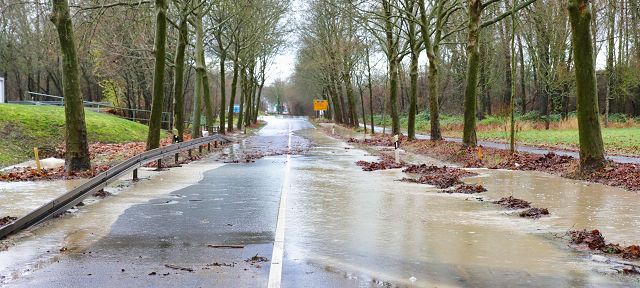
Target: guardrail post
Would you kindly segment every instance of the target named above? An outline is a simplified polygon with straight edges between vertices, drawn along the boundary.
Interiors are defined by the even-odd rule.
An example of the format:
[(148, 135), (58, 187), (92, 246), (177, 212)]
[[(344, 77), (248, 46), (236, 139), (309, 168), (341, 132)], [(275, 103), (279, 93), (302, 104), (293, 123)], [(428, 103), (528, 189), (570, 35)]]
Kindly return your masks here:
[(217, 148), (218, 146), (218, 142), (216, 141), (214, 141), (214, 148)]
[(134, 169), (133, 172), (133, 181), (135, 181), (139, 180), (138, 175), (138, 169)]
[(211, 147), (210, 143), (207, 143), (207, 149), (209, 153), (211, 151)]
[(191, 158), (192, 156), (192, 149), (189, 149), (188, 152), (188, 157)]
[(178, 165), (179, 161), (179, 153), (176, 153), (175, 156), (175, 164)]
[(162, 169), (162, 159), (158, 159), (157, 162), (157, 169), (158, 171)]
[(203, 148), (201, 144), (198, 148), (199, 152), (199, 154), (203, 154), (202, 153)]

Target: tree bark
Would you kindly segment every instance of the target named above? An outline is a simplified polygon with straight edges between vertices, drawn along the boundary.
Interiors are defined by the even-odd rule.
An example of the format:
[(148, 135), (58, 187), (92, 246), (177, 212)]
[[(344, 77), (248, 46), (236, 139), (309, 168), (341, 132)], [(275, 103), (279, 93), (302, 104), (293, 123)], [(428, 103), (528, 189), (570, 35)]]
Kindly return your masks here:
[(204, 36), (202, 20), (202, 5), (198, 10), (200, 11), (195, 15), (194, 19), (196, 34), (196, 56), (196, 79), (201, 82), (201, 93), (199, 97), (204, 100), (207, 131), (210, 135), (213, 134), (213, 128), (215, 120), (210, 96), (210, 90), (204, 53)]
[(482, 8), (480, 0), (468, 0), (469, 5), (468, 14), (469, 12), (468, 29), (467, 56), (467, 69), (464, 105), (464, 116), (463, 145), (473, 147), (477, 145), (476, 128), (476, 105), (478, 77), (479, 55), (478, 38), (480, 19)]
[(419, 0), (420, 17), (422, 36), (426, 51), (429, 63), (428, 70), (428, 84), (430, 124), (430, 140), (442, 140), (439, 118), (439, 102), (438, 61), (439, 47), (438, 43), (440, 40), (442, 28), (442, 16), (444, 1), (437, 1), (436, 14), (437, 19), (435, 28), (434, 39), (432, 43), (429, 36), (427, 15), (424, 0)]
[(372, 84), (371, 73), (369, 49), (369, 47), (367, 44), (366, 49), (366, 57), (367, 71), (369, 98), (369, 108), (370, 116), (371, 134), (374, 135), (375, 133), (374, 127), (374, 123), (373, 98)]
[(594, 59), (592, 35), (590, 23), (592, 15), (590, 3), (586, 0), (569, 0), (568, 9), (572, 36), (574, 64), (576, 79), (577, 113), (579, 132), (580, 160), (580, 169), (584, 172), (603, 167), (605, 163), (604, 150), (598, 115), (598, 106), (596, 76)]
[(526, 105), (526, 99), (525, 78), (525, 68), (523, 52), (522, 43), (520, 39), (520, 36), (518, 36), (519, 55), (520, 61), (520, 76), (521, 82), (520, 80), (521, 99), (522, 103), (521, 104), (521, 112), (523, 115), (527, 112)]
[(192, 116), (193, 114), (192, 129), (192, 139), (198, 138), (202, 136), (201, 121), (201, 114), (202, 90), (203, 89), (202, 84), (202, 79), (196, 70), (196, 74), (194, 78), (194, 84), (193, 105), (193, 109)]
[(74, 33), (67, 0), (52, 0), (52, 8), (51, 21), (55, 24), (58, 35), (62, 57), (63, 82), (65, 113), (65, 171), (69, 172), (87, 170), (91, 168), (88, 148), (87, 133), (84, 111), (83, 101), (80, 88), (79, 71), (78, 61), (74, 39)]
[(227, 128), (228, 132), (232, 132), (233, 130), (233, 109), (236, 95), (237, 91), (238, 73), (239, 65), (238, 61), (238, 57), (237, 55), (239, 51), (236, 50), (233, 68), (233, 75), (231, 89), (232, 89), (230, 97), (229, 109), (228, 110)]
[(236, 129), (241, 130), (243, 121), (245, 107), (246, 97), (248, 97), (247, 92), (246, 86), (247, 84), (246, 68), (243, 68), (240, 72), (240, 95), (239, 110), (238, 117), (236, 125)]
[(225, 128), (224, 130), (225, 123), (226, 95), (226, 75), (225, 68), (226, 54), (223, 50), (219, 56), (220, 66), (219, 64), (220, 72), (220, 88), (219, 121), (219, 133), (225, 134)]
[(155, 57), (155, 63), (153, 79), (153, 93), (151, 114), (149, 124), (149, 129), (147, 141), (147, 150), (151, 150), (159, 147), (160, 143), (160, 133), (162, 121), (164, 94), (165, 58), (166, 52), (167, 19), (166, 17), (167, 7), (166, 0), (155, 0), (156, 12), (156, 30), (154, 47)]
[(173, 101), (174, 125), (178, 133), (178, 141), (183, 142), (184, 140), (184, 93), (183, 89), (184, 83), (184, 56), (187, 45), (189, 29), (186, 15), (182, 15), (178, 29), (178, 42), (176, 48), (176, 53), (173, 83)]
[(390, 103), (390, 112), (392, 119), (392, 134), (397, 135), (401, 134), (400, 128), (400, 124), (397, 105), (398, 75), (398, 59), (396, 41), (393, 34), (392, 11), (393, 7), (388, 0), (383, 0), (384, 18), (384, 22), (387, 51), (387, 57), (389, 68), (389, 77), (390, 95), (389, 99)]
[[(416, 39), (416, 25), (414, 21), (412, 21), (414, 15), (407, 15), (411, 17), (407, 23), (408, 29), (408, 41), (410, 48), (410, 59), (409, 76), (410, 80), (409, 101), (408, 128), (408, 140), (415, 140), (415, 136), (416, 132), (415, 123), (417, 108), (418, 84), (417, 85), (418, 75), (418, 66), (419, 48)], [(411, 5), (405, 8), (410, 9), (411, 13), (415, 10), (413, 1), (406, 1)]]
[(607, 60), (606, 64), (607, 78), (607, 85), (605, 93), (605, 100), (604, 123), (604, 127), (608, 127), (609, 122), (609, 118), (610, 98), (612, 97), (614, 88), (614, 79), (615, 75), (613, 70), (614, 60), (614, 44), (615, 22), (615, 0), (610, 0), (609, 6), (607, 11), (608, 15), (607, 47)]

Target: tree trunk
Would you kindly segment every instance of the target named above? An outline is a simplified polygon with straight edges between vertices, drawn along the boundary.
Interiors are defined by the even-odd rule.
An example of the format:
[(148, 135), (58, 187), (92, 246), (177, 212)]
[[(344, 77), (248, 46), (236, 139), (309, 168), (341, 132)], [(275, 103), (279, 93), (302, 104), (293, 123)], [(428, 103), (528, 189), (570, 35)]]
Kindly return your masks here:
[(201, 114), (202, 90), (203, 89), (202, 84), (203, 84), (202, 79), (196, 70), (196, 75), (194, 78), (194, 82), (193, 107), (193, 111), (192, 113), (193, 117), (192, 126), (192, 139), (198, 138), (202, 136), (201, 121)]
[(525, 68), (523, 52), (522, 43), (520, 39), (520, 36), (518, 36), (519, 51), (520, 65), (520, 76), (521, 82), (520, 80), (521, 99), (522, 103), (521, 104), (521, 112), (523, 115), (527, 112), (526, 105), (526, 99), (525, 78)]
[(256, 124), (260, 108), (261, 100), (261, 96), (265, 81), (265, 79), (266, 59), (263, 58), (260, 69), (261, 73), (260, 83), (258, 89), (258, 93), (256, 103), (256, 110), (255, 115), (253, 120)]
[(225, 134), (225, 128), (224, 130), (225, 123), (226, 95), (225, 63), (226, 59), (226, 54), (223, 50), (219, 55), (220, 67), (220, 93), (219, 116), (219, 133)]
[(358, 127), (359, 123), (357, 113), (356, 102), (353, 90), (353, 86), (351, 82), (350, 69), (349, 65), (345, 59), (343, 66), (342, 77), (345, 87), (347, 99), (349, 107), (349, 125), (353, 127)]
[(180, 23), (178, 29), (178, 43), (176, 47), (175, 70), (173, 80), (173, 102), (174, 124), (178, 133), (178, 141), (183, 142), (184, 140), (184, 93), (183, 89), (184, 83), (184, 56), (187, 45), (189, 29), (188, 28), (187, 16), (183, 15), (180, 19)]
[(417, 109), (417, 104), (418, 86), (417, 82), (418, 78), (418, 64), (419, 48), (416, 42), (416, 37), (415, 24), (412, 20), (408, 24), (409, 30), (409, 34), (410, 58), (411, 58), (409, 70), (410, 81), (409, 100), (408, 128), (408, 140), (415, 140), (416, 129), (415, 124)]
[(65, 170), (68, 172), (87, 170), (91, 168), (89, 154), (83, 102), (82, 96), (80, 90), (79, 69), (78, 62), (74, 40), (74, 34), (67, 0), (52, 0), (52, 8), (51, 21), (55, 24), (58, 34), (61, 52), (62, 56), (63, 82), (65, 113)]
[(482, 10), (480, 0), (468, 0), (469, 4), (468, 38), (467, 47), (467, 69), (464, 105), (464, 116), (463, 145), (473, 147), (477, 145), (476, 130), (476, 105), (478, 77), (479, 55), (478, 38), (480, 19), (480, 15)]
[(584, 172), (603, 167), (605, 163), (604, 151), (598, 116), (598, 106), (596, 76), (590, 23), (592, 15), (590, 3), (585, 0), (570, 0), (568, 7), (572, 37), (576, 82), (577, 114), (579, 130), (580, 162), (580, 169)]
[(609, 121), (609, 117), (610, 99), (613, 95), (614, 83), (614, 73), (613, 69), (614, 61), (614, 44), (615, 22), (615, 10), (614, 6), (615, 0), (610, 0), (610, 1), (607, 13), (608, 13), (608, 20), (607, 43), (607, 60), (606, 64), (607, 78), (607, 85), (605, 93), (605, 100), (604, 123), (604, 127), (608, 127)]
[(196, 34), (196, 52), (195, 50), (197, 82), (200, 81), (202, 86), (200, 97), (204, 100), (207, 132), (211, 135), (213, 133), (213, 127), (215, 122), (212, 104), (211, 105), (210, 91), (204, 52), (204, 36), (202, 20), (202, 5), (198, 9), (199, 11), (194, 18)]
[(233, 109), (236, 95), (237, 91), (238, 73), (239, 66), (238, 61), (238, 51), (236, 51), (236, 55), (234, 60), (232, 84), (231, 87), (232, 91), (231, 91), (229, 107), (228, 111), (227, 128), (228, 132), (232, 132), (233, 130)]
[(392, 134), (397, 135), (401, 134), (400, 128), (400, 124), (397, 105), (398, 67), (397, 42), (394, 38), (393, 32), (392, 13), (393, 6), (387, 0), (383, 0), (384, 18), (387, 52), (387, 57), (389, 68), (390, 97), (389, 97), (392, 121)]
[(155, 56), (155, 63), (153, 79), (153, 93), (151, 114), (149, 124), (149, 129), (147, 141), (147, 150), (151, 150), (159, 147), (160, 143), (160, 133), (162, 121), (164, 94), (164, 82), (165, 68), (167, 20), (166, 16), (167, 8), (166, 0), (155, 0), (156, 12), (156, 31), (154, 48)]
[[(362, 87), (361, 81), (358, 81), (358, 87), (360, 96), (361, 108), (362, 113), (363, 117), (364, 131), (365, 134), (367, 134), (367, 127), (365, 109), (364, 98), (363, 93), (364, 95), (364, 91)], [(359, 124), (358, 125), (359, 127)]]
[(238, 117), (236, 125), (236, 129), (241, 130), (243, 121), (246, 98), (247, 96), (248, 98), (246, 86), (247, 84), (246, 68), (243, 68), (240, 72), (240, 95), (239, 110)]
[(429, 62), (428, 73), (429, 114), (430, 118), (430, 140), (442, 140), (439, 118), (439, 98), (438, 65), (438, 43), (440, 39), (442, 20), (443, 1), (438, 1), (436, 9), (436, 17), (438, 17), (435, 28), (434, 43), (431, 42), (429, 36), (427, 15), (424, 0), (419, 0), (420, 17), (423, 42), (426, 48), (427, 57)]
[(371, 135), (375, 134), (374, 126), (374, 122), (373, 99), (372, 83), (371, 76), (370, 58), (369, 51), (369, 47), (367, 44), (366, 49), (366, 55), (367, 71), (369, 98), (369, 109), (370, 115)]

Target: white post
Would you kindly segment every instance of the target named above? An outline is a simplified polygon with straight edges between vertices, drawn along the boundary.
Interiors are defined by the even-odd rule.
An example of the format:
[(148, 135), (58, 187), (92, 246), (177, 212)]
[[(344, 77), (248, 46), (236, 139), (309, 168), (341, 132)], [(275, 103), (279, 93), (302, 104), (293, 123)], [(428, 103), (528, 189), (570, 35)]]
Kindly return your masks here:
[(0, 77), (0, 103), (4, 103), (6, 102), (5, 93), (5, 82), (4, 78)]

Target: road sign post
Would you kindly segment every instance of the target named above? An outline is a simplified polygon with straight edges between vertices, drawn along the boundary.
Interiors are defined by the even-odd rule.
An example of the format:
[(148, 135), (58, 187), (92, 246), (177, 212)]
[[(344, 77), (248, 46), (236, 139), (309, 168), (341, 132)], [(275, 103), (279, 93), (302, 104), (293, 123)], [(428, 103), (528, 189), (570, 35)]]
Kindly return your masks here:
[(395, 157), (395, 161), (396, 163), (400, 163), (399, 154), (399, 135), (394, 135), (393, 140), (394, 138), (394, 145)]

